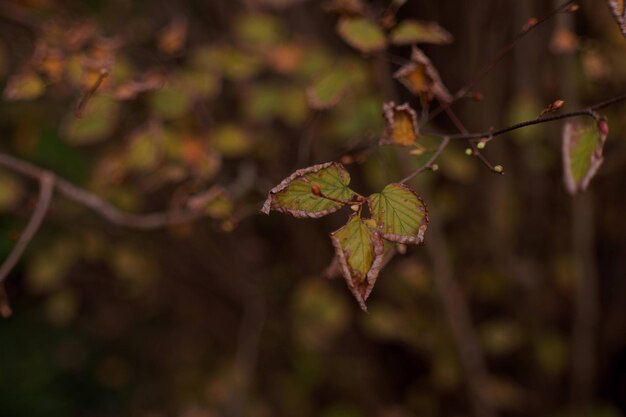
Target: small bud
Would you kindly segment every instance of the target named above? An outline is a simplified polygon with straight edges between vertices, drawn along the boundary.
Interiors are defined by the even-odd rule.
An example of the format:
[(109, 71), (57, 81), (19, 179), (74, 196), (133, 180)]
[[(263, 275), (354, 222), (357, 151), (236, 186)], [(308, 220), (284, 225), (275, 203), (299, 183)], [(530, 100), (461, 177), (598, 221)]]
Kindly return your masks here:
[(579, 6), (578, 4), (571, 4), (571, 5), (567, 7), (566, 11), (572, 13), (578, 11), (580, 7)]
[(477, 143), (476, 147), (481, 150), (484, 149), (485, 149), (487, 141), (488, 140), (481, 140), (481, 141)]
[(538, 24), (539, 20), (535, 17), (531, 17), (526, 23), (521, 30), (525, 32), (529, 30), (533, 27)]
[(360, 205), (354, 204), (356, 205), (351, 205), (350, 207), (352, 211), (357, 212), (359, 211), (360, 207)]
[(432, 164), (430, 168), (431, 170), (431, 171), (435, 172), (439, 170), (439, 165), (437, 164)]
[(311, 189), (311, 193), (316, 196), (320, 196), (321, 194), (321, 190), (318, 184), (312, 184)]
[(504, 173), (504, 169), (503, 169), (502, 165), (497, 165), (493, 167), (493, 171), (499, 174), (503, 174)]
[(470, 95), (470, 98), (474, 100), (475, 101), (479, 102), (484, 100), (484, 94), (480, 92), (475, 92)]
[(609, 134), (609, 126), (607, 120), (604, 118), (602, 118), (597, 121), (597, 126), (600, 132), (605, 136)]
[(345, 165), (348, 165), (353, 163), (354, 162), (354, 158), (353, 157), (349, 155), (346, 155), (341, 158), (341, 163)]
[(563, 102), (565, 101), (560, 99), (553, 102), (550, 107), (554, 110), (556, 110), (562, 108), (565, 102)]
[(466, 148), (465, 150), (465, 154), (468, 156), (472, 156), (473, 154), (473, 150), (470, 148)]
[(365, 197), (358, 195), (360, 196), (357, 196), (355, 200), (359, 203), (364, 203), (366, 201)]

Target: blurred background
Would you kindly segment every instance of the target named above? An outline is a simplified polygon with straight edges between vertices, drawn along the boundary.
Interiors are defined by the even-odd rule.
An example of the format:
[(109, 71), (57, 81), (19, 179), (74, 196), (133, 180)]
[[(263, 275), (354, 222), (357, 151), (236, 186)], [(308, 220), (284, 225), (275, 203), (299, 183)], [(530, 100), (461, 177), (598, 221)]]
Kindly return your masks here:
[[(327, 234), (344, 224), (348, 210), (317, 220), (302, 220), (278, 213), (258, 214), (268, 190), (298, 168), (344, 157), (355, 190), (366, 196), (405, 176), (429, 158), (396, 146), (373, 147), (384, 127), (382, 103), (407, 101), (420, 112), (420, 101), (391, 76), (410, 56), (410, 45), (390, 44), (386, 50), (368, 54), (351, 47), (336, 31), (337, 20), (350, 16), (383, 17), (386, 32), (407, 19), (438, 23), (455, 38), (449, 45), (421, 44), (452, 93), (462, 87), (534, 16), (544, 16), (562, 2), (530, 0), (352, 1), (258, 0), (141, 0), (3, 0), (0, 4), (0, 151), (43, 167), (134, 214), (201, 206), (205, 216), (193, 222), (145, 232), (117, 225), (56, 193), (44, 224), (5, 283), (13, 315), (0, 321), (0, 417), (102, 416), (181, 417), (246, 416), (398, 417), (419, 416), (623, 416), (626, 411), (626, 187), (625, 106), (604, 109), (611, 130), (605, 149), (605, 162), (587, 193), (571, 197), (562, 185), (561, 122), (537, 125), (499, 137), (483, 151), (492, 163), (504, 166), (506, 176), (495, 175), (465, 152), (466, 143), (453, 143), (440, 158), (438, 172), (425, 172), (410, 182), (428, 204), (431, 221), (424, 246), (409, 247), (385, 266), (368, 302), (369, 314), (361, 311), (342, 280), (324, 277), (334, 253)], [(461, 100), (452, 107), (469, 131), (483, 131), (534, 118), (552, 101), (565, 99), (565, 110), (575, 110), (626, 91), (626, 42), (604, 1), (584, 0), (576, 13), (559, 14), (530, 33), (472, 90), (484, 94), (484, 101)], [(36, 205), (37, 183), (3, 168), (0, 172), (0, 257), (7, 258)], [(456, 132), (444, 113), (434, 119), (427, 129)]]

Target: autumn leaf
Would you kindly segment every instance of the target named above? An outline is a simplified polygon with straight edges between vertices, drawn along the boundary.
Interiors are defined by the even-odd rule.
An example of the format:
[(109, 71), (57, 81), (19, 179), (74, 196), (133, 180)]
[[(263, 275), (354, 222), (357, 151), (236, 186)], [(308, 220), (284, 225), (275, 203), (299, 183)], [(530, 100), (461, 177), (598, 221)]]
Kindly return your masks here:
[(375, 221), (384, 239), (399, 243), (419, 244), (423, 241), (428, 222), (428, 214), (426, 205), (418, 194), (403, 184), (395, 183), (387, 185), (380, 193), (370, 195), (367, 200), (372, 217)]
[(625, 0), (606, 0), (613, 15), (616, 20), (623, 35), (626, 36), (626, 9)]
[(568, 192), (572, 195), (586, 190), (591, 180), (595, 175), (603, 162), (603, 147), (607, 138), (608, 130), (608, 126), (605, 120), (601, 119), (597, 126), (589, 122), (575, 122), (571, 121), (566, 123), (563, 130), (562, 141), (562, 148), (565, 184)]
[(383, 111), (387, 122), (385, 130), (382, 137), (379, 142), (381, 144), (395, 144), (405, 146), (410, 146), (414, 144), (417, 139), (419, 134), (419, 130), (417, 122), (417, 114), (408, 103), (397, 105), (393, 102), (388, 102), (383, 105)]
[(188, 30), (188, 23), (186, 19), (181, 17), (179, 17), (172, 20), (168, 26), (161, 32), (158, 38), (158, 46), (161, 51), (168, 54), (172, 54), (180, 51), (186, 43)]
[(348, 44), (364, 53), (368, 53), (386, 48), (387, 44), (384, 33), (380, 27), (365, 18), (341, 18), (337, 26), (337, 30), (339, 34)]
[(448, 103), (453, 100), (452, 96), (443, 83), (438, 72), (428, 57), (419, 48), (415, 47), (412, 49), (411, 61), (403, 66), (395, 72), (393, 76), (397, 79), (415, 95), (422, 97), (426, 102), (431, 101), (435, 96), (441, 103)]
[[(351, 178), (341, 163), (329, 162), (298, 170), (270, 191), (261, 211), (266, 214), (273, 210), (290, 214), (300, 218), (318, 218), (334, 212), (338, 210), (345, 205), (342, 201), (348, 202), (357, 194), (348, 187)], [(316, 196), (312, 190), (314, 188), (318, 191)]]
[(447, 44), (453, 42), (453, 36), (443, 28), (435, 22), (426, 22), (409, 19), (400, 23), (391, 31), (390, 36), (391, 43), (395, 45), (407, 45), (420, 43), (443, 44)]
[(343, 275), (350, 290), (363, 310), (367, 310), (365, 303), (373, 288), (382, 265), (384, 252), (383, 242), (378, 231), (369, 227), (359, 215), (354, 214), (343, 227), (331, 234), (331, 238)]

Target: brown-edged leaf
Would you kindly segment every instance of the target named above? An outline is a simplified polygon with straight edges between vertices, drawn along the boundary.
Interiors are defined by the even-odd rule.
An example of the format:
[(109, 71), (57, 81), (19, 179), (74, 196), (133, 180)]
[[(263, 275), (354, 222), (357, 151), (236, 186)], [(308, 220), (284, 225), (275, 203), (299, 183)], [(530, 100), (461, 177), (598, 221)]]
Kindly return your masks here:
[(607, 138), (608, 130), (605, 119), (601, 119), (597, 126), (591, 122), (571, 121), (566, 123), (563, 130), (562, 141), (562, 148), (565, 184), (568, 192), (573, 195), (579, 192), (585, 191), (591, 180), (595, 175), (603, 162), (603, 147)]
[(370, 195), (367, 200), (371, 214), (383, 238), (394, 242), (403, 243), (418, 244), (423, 241), (428, 222), (428, 214), (426, 205), (418, 194), (403, 184), (394, 183), (388, 185), (379, 193)]
[(391, 31), (390, 38), (391, 42), (396, 45), (407, 45), (420, 43), (443, 44), (450, 44), (453, 40), (453, 36), (443, 28), (435, 22), (426, 22), (409, 19), (400, 23)]
[[(261, 211), (267, 215), (272, 210), (288, 213), (295, 217), (306, 218), (318, 218), (334, 212), (338, 210), (346, 204), (334, 200), (349, 201), (357, 194), (348, 187), (351, 178), (341, 163), (329, 162), (298, 170), (270, 191)], [(316, 196), (312, 190), (317, 190)], [(332, 198), (324, 198), (324, 196)]]
[(403, 146), (410, 146), (414, 144), (418, 137), (419, 131), (417, 120), (417, 114), (408, 103), (397, 105), (393, 102), (389, 102), (383, 104), (383, 110), (386, 121), (386, 127), (382, 137), (379, 142), (381, 144), (395, 144)]
[(415, 47), (412, 49), (411, 61), (403, 66), (394, 73), (394, 78), (398, 79), (410, 91), (415, 95), (420, 97), (426, 101), (431, 101), (434, 96), (442, 103), (448, 103), (452, 101), (452, 96), (443, 83), (438, 72), (429, 59), (419, 48)]
[(353, 214), (344, 226), (331, 234), (331, 238), (343, 275), (350, 290), (363, 310), (367, 310), (365, 303), (373, 288), (383, 263), (384, 245), (379, 232), (375, 229), (370, 228), (359, 215)]

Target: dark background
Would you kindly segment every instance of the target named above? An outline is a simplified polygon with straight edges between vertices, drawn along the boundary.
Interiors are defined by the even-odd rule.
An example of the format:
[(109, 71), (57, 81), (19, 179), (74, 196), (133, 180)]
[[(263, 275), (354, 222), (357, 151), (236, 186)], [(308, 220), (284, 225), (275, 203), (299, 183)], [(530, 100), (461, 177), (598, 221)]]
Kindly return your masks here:
[[(315, 1), (128, 1), (3, 0), (0, 4), (0, 84), (27, 68), (36, 44), (46, 37), (43, 23), (52, 21), (63, 29), (84, 21), (94, 22), (102, 36), (120, 38), (110, 83), (95, 95), (110, 98), (115, 84), (154, 69), (168, 75), (165, 87), (116, 104), (118, 113), (95, 114), (96, 140), (86, 140), (70, 128), (76, 101), (85, 87), (68, 75), (55, 83), (43, 76), (46, 91), (31, 100), (0, 102), (0, 151), (36, 163), (130, 211), (145, 212), (177, 207), (191, 194), (219, 184), (232, 196), (232, 204), (191, 224), (144, 232), (116, 226), (57, 194), (45, 222), (5, 285), (15, 314), (0, 322), (0, 417), (61, 416), (318, 416), (329, 417), (488, 416), (491, 409), (504, 416), (622, 416), (626, 409), (626, 256), (624, 106), (605, 109), (611, 130), (605, 149), (605, 162), (587, 193), (572, 198), (563, 187), (559, 122), (522, 129), (498, 138), (484, 152), (490, 160), (505, 167), (505, 176), (494, 175), (456, 143), (441, 156), (439, 172), (422, 174), (410, 183), (427, 201), (431, 219), (425, 246), (411, 247), (384, 268), (368, 303), (369, 313), (362, 313), (341, 279), (329, 280), (322, 276), (333, 255), (328, 235), (346, 220), (346, 210), (320, 220), (299, 220), (275, 212), (268, 217), (257, 213), (267, 191), (295, 169), (331, 160), (378, 138), (383, 127), (382, 102), (392, 99), (419, 107), (419, 101), (389, 76), (411, 49), (392, 46), (386, 53), (365, 56), (350, 48), (335, 32), (336, 17)], [(452, 108), (471, 132), (534, 118), (552, 101), (563, 98), (566, 110), (574, 110), (624, 92), (626, 76), (626, 43), (605, 2), (586, 0), (575, 14), (561, 14), (534, 30), (473, 90), (483, 92), (485, 101), (461, 100)], [(409, 0), (396, 17), (436, 21), (455, 36), (450, 46), (423, 45), (450, 90), (455, 92), (515, 36), (530, 16), (543, 16), (559, 4), (543, 0)], [(7, 257), (35, 204), (36, 184), (4, 170), (0, 172), (0, 254)], [(348, 165), (353, 188), (366, 195), (412, 172), (422, 161), (403, 150), (386, 147), (372, 152), (364, 162)], [(350, 88), (336, 107), (321, 112), (307, 108), (304, 91), (319, 75), (348, 63), (356, 68)], [(151, 120), (167, 131), (168, 146), (184, 151), (134, 147), (133, 134)], [(173, 18), (185, 18), (190, 28), (183, 46), (170, 54), (157, 41)], [(278, 70), (273, 47), (290, 44), (294, 65)], [(429, 127), (452, 132), (455, 127), (442, 115)], [(238, 139), (215, 139), (235, 128)], [(386, 9), (387, 2), (371, 2), (375, 10)], [(70, 73), (70, 52), (61, 67)], [(185, 75), (210, 74), (208, 80)]]

